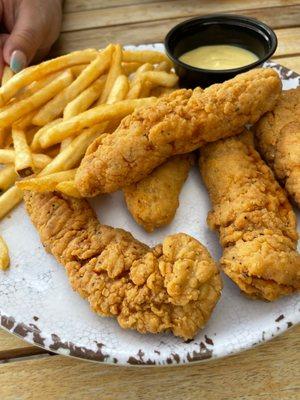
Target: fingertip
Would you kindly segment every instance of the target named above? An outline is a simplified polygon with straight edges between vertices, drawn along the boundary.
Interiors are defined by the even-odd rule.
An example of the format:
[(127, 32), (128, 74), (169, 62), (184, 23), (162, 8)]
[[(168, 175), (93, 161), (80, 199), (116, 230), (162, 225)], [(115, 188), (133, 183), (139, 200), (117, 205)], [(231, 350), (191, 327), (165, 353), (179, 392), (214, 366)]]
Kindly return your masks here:
[(27, 63), (27, 58), (24, 52), (20, 50), (16, 50), (14, 51), (13, 51), (10, 57), (9, 63), (10, 67), (14, 73), (18, 73), (19, 72), (26, 67)]
[(4, 44), (3, 47), (3, 54), (4, 62), (8, 65), (10, 65), (11, 57), (14, 50), (13, 49), (10, 43), (10, 39), (8, 36), (8, 38)]

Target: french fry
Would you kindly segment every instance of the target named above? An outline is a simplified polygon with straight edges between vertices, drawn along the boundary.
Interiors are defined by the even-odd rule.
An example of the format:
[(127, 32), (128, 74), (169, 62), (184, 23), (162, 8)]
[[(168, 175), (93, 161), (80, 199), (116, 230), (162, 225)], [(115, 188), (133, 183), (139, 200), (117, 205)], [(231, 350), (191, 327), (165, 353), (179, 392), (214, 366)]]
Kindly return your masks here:
[[(42, 169), (46, 167), (52, 160), (50, 157), (44, 154), (32, 154), (34, 165), (36, 169)], [(15, 163), (15, 151), (11, 149), (0, 149), (0, 163), (3, 164), (10, 164)]]
[(64, 150), (64, 149), (70, 145), (73, 139), (74, 138), (70, 137), (66, 139), (64, 139), (61, 143), (60, 148), (60, 152)]
[(121, 46), (117, 44), (114, 48), (111, 60), (111, 64), (107, 77), (104, 88), (98, 101), (97, 104), (98, 105), (106, 102), (110, 92), (114, 84), (114, 83), (118, 76), (122, 74), (121, 61), (122, 63), (122, 50)]
[(94, 82), (85, 90), (66, 106), (63, 114), (64, 120), (70, 119), (70, 118), (79, 114), (85, 111), (99, 98), (104, 87), (107, 75), (103, 75)]
[(14, 128), (19, 129), (25, 130), (26, 128), (32, 124), (32, 120), (34, 117), (36, 113), (36, 110), (35, 110), (31, 112), (30, 112), (16, 121), (13, 125)]
[(36, 152), (41, 150), (39, 139), (44, 132), (48, 129), (58, 124), (64, 120), (61, 118), (51, 121), (51, 122), (38, 130), (35, 135), (33, 139), (31, 144), (31, 148), (33, 152)]
[(28, 113), (28, 110), (33, 110), (39, 107), (44, 104), (50, 99), (67, 86), (71, 84), (72, 80), (72, 73), (68, 70), (59, 75), (56, 79), (40, 90), (32, 95), (32, 96), (18, 102), (13, 105), (0, 113), (0, 128), (4, 128), (10, 125), (16, 121), (24, 115)]
[(13, 143), (15, 151), (15, 170), (18, 175), (23, 178), (33, 174), (34, 172), (34, 164), (32, 155), (29, 147), (27, 142), (25, 132), (22, 130), (12, 128), (12, 135)]
[(178, 76), (177, 75), (172, 73), (168, 73), (164, 71), (148, 71), (144, 72), (140, 72), (140, 79), (149, 81), (153, 84), (157, 86), (172, 87), (173, 87), (177, 84), (178, 80)]
[(5, 191), (14, 184), (18, 176), (17, 175), (15, 171), (15, 168), (13, 164), (9, 164), (0, 170), (0, 194)]
[(170, 63), (166, 62), (167, 61), (162, 61), (162, 62), (158, 64), (155, 68), (156, 71), (161, 71), (170, 72), (170, 67), (171, 67)]
[(12, 99), (5, 105), (1, 107), (1, 111), (4, 111), (10, 108), (14, 105), (22, 100), (23, 100), (27, 99), (40, 90), (44, 88), (60, 75), (61, 75), (62, 71), (58, 73), (54, 73), (49, 75), (37, 81), (35, 81), (20, 90), (13, 99)]
[(17, 187), (22, 190), (29, 190), (41, 192), (50, 191), (55, 191), (58, 183), (65, 181), (74, 179), (76, 173), (76, 169), (64, 171), (51, 174), (44, 176), (40, 176), (33, 178), (25, 179), (16, 183)]
[(10, 261), (9, 255), (9, 251), (6, 243), (2, 237), (1, 235), (0, 238), (0, 268), (1, 270), (5, 270), (9, 267)]
[(88, 65), (89, 64), (83, 64), (81, 65), (76, 65), (70, 68), (71, 71), (73, 76), (77, 78), (81, 73)]
[(3, 148), (8, 149), (10, 149), (13, 145), (11, 133), (11, 130), (7, 136), (6, 135), (5, 141), (3, 145)]
[(154, 67), (152, 64), (148, 63), (146, 63), (142, 64), (137, 70), (136, 73), (135, 78), (139, 78), (139, 75), (143, 72), (151, 71), (155, 68)]
[(8, 65), (5, 65), (2, 76), (1, 85), (2, 86), (11, 79), (14, 75), (14, 73)]
[(68, 180), (70, 181), (65, 181), (57, 184), (56, 189), (56, 191), (59, 191), (68, 196), (74, 197), (76, 198), (80, 198), (82, 197), (79, 192), (75, 185), (75, 184), (74, 180)]
[(0, 196), (0, 219), (1, 219), (7, 214), (18, 204), (22, 201), (23, 195), (22, 191), (18, 188), (15, 186), (13, 186)]
[(60, 152), (60, 146), (61, 148), (60, 144), (56, 144), (58, 145), (55, 145), (46, 149), (43, 154), (45, 154), (51, 158), (52, 159), (56, 157)]
[(76, 51), (68, 54), (42, 63), (38, 65), (27, 68), (12, 77), (4, 86), (0, 88), (0, 104), (1, 106), (5, 104), (22, 88), (34, 81), (38, 81), (43, 77), (54, 72), (71, 67), (76, 65), (89, 63), (97, 57), (100, 52), (94, 49), (85, 49), (87, 50)]
[(15, 151), (12, 149), (0, 149), (0, 164), (7, 164), (14, 163), (15, 159)]
[(40, 109), (33, 119), (33, 123), (39, 126), (43, 126), (55, 119), (62, 113), (67, 104), (73, 100), (107, 69), (109, 65), (111, 57), (111, 46), (108, 46), (104, 51), (100, 53), (95, 60), (91, 62), (71, 84), (58, 94)]
[(61, 75), (63, 71), (59, 72), (57, 72), (46, 76), (37, 81), (35, 81), (30, 84), (18, 92), (14, 98), (6, 105), (3, 107), (5, 108), (9, 107), (12, 104), (29, 97), (40, 90), (46, 86), (59, 76)]
[[(154, 70), (156, 71), (146, 70), (147, 63), (143, 65), (137, 72), (136, 76), (133, 81), (130, 89), (128, 93), (127, 98), (131, 98), (146, 97), (150, 96), (150, 94), (153, 88), (158, 86), (172, 88), (177, 84), (179, 78), (175, 74), (162, 71)], [(144, 70), (141, 68), (144, 67)]]
[[(31, 125), (31, 126), (26, 128), (26, 130), (24, 129), (26, 137), (27, 142), (29, 146), (30, 146), (32, 142), (34, 137), (39, 129), (38, 128), (38, 127)], [(13, 128), (19, 129), (19, 127), (17, 127), (13, 126)]]
[(129, 90), (129, 83), (128, 79), (126, 75), (119, 75), (115, 81), (110, 93), (107, 99), (107, 104), (113, 104), (119, 101), (126, 99), (127, 94)]
[(0, 129), (0, 147), (3, 146), (4, 146), (6, 139), (8, 135), (8, 130), (6, 129)]
[(135, 99), (143, 96), (141, 96), (142, 92), (145, 91), (144, 88), (146, 83), (145, 79), (141, 78), (141, 73), (153, 70), (153, 65), (149, 63), (145, 63), (138, 68), (131, 83), (131, 85), (127, 95), (127, 99)]
[(96, 138), (100, 136), (104, 133), (108, 125), (105, 121), (104, 123), (96, 125), (92, 127), (84, 130), (72, 141), (70, 145), (57, 155), (44, 169), (39, 175), (42, 176), (52, 173), (70, 169), (78, 165), (81, 159), (85, 153), (88, 147)]
[(138, 62), (122, 62), (121, 66), (122, 68), (122, 72), (126, 75), (128, 76), (135, 72), (142, 64)]
[(177, 88), (168, 88), (160, 86), (156, 86), (152, 88), (150, 92), (150, 95), (156, 97), (161, 97), (172, 93)]
[(45, 154), (32, 154), (35, 168), (38, 170), (43, 170), (52, 160), (52, 158)]
[[(0, 112), (6, 111), (16, 104), (23, 100), (27, 99), (40, 90), (46, 86), (59, 76), (59, 73), (55, 73), (48, 76), (38, 81), (35, 81), (18, 92), (14, 98), (12, 99), (5, 105), (0, 108)], [(30, 114), (30, 110), (27, 110), (25, 116), (29, 114)]]
[(140, 80), (136, 80), (131, 83), (131, 86), (127, 94), (127, 99), (135, 99), (139, 98), (142, 91), (143, 85), (142, 81)]
[(150, 95), (151, 89), (152, 91), (153, 84), (150, 80), (149, 82), (146, 78), (146, 80), (142, 80), (142, 87), (140, 92), (139, 97), (143, 98), (144, 97), (149, 97)]
[(156, 51), (148, 50), (140, 51), (136, 51), (127, 50), (123, 51), (123, 61), (126, 62), (134, 62), (147, 63), (156, 64), (160, 63), (164, 61), (167, 62), (172, 68), (172, 63), (167, 56), (163, 53)]
[(39, 139), (42, 148), (46, 148), (54, 144), (61, 142), (68, 137), (72, 136), (83, 129), (92, 126), (101, 122), (108, 121), (116, 118), (120, 119), (133, 112), (135, 108), (146, 106), (154, 103), (157, 99), (148, 97), (150, 98), (127, 100), (121, 101), (112, 105), (107, 104), (103, 104), (86, 111), (66, 121), (64, 121), (50, 128), (43, 133)]

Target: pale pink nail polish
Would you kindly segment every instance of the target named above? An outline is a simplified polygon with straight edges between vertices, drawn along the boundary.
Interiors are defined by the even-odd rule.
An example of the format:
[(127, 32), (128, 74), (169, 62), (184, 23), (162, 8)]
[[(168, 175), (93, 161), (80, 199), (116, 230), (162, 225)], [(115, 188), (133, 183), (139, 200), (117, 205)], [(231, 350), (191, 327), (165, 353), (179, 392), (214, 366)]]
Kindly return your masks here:
[(19, 50), (15, 50), (12, 54), (10, 60), (10, 67), (15, 73), (19, 72), (26, 67), (27, 63), (27, 59), (26, 56), (23, 52)]

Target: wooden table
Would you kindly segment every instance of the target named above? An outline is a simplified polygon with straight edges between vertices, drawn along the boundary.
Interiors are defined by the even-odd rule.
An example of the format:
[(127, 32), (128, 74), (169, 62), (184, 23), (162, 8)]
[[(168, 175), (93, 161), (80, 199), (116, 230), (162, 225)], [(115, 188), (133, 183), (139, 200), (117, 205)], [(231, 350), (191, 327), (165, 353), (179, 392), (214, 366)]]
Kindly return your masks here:
[[(183, 399), (187, 400), (200, 399), (219, 399), (272, 400), (300, 399), (300, 327), (296, 327), (281, 336), (255, 349), (227, 358), (198, 365), (169, 368), (129, 368), (110, 367), (49, 354), (43, 350), (26, 343), (3, 331), (0, 332), (0, 400), (31, 399), (102, 399), (145, 399)], [(61, 36), (53, 51), (54, 55), (85, 47), (101, 47), (110, 42), (129, 44), (160, 42), (171, 27), (184, 19), (198, 15), (216, 12), (230, 12), (258, 18), (273, 27), (280, 41), (274, 58), (280, 63), (300, 73), (300, 1), (288, 0), (254, 0), (250, 1), (232, 0), (217, 1), (209, 0), (188, 1), (178, 0), (163, 0), (159, 1), (143, 0), (65, 0), (65, 13)]]

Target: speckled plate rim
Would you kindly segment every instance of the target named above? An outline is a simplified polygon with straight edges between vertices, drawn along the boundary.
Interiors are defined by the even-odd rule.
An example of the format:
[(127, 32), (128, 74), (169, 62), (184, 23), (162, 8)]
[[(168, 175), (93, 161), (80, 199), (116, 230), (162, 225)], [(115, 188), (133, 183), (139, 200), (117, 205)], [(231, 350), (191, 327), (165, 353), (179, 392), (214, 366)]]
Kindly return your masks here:
[[(28, 343), (55, 354), (99, 364), (110, 365), (122, 367), (173, 367), (185, 365), (192, 365), (224, 358), (244, 352), (258, 347), (265, 343), (270, 341), (281, 335), (292, 328), (300, 324), (300, 319), (293, 322), (287, 322), (285, 327), (278, 329), (276, 333), (272, 332), (264, 331), (262, 337), (257, 340), (240, 347), (236, 350), (227, 349), (221, 353), (215, 354), (213, 351), (211, 339), (205, 335), (205, 341), (201, 341), (199, 345), (199, 351), (195, 351), (186, 354), (187, 361), (179, 362), (176, 354), (172, 352), (163, 360), (159, 363), (144, 358), (144, 354), (141, 349), (135, 356), (130, 357), (125, 360), (115, 358), (113, 353), (110, 357), (104, 354), (101, 349), (104, 345), (101, 343), (97, 343), (98, 351), (96, 352), (87, 348), (78, 346), (71, 342), (62, 342), (57, 335), (54, 344), (49, 346), (41, 345), (41, 333), (40, 329), (32, 324), (17, 323), (13, 317), (6, 316), (0, 312), (0, 325), (2, 329)], [(275, 321), (279, 322), (286, 318), (282, 313)], [(27, 337), (28, 334), (32, 335), (32, 340)]]
[[(5, 330), (24, 340), (29, 343), (37, 346), (46, 350), (57, 354), (105, 364), (125, 366), (172, 366), (197, 363), (236, 354), (257, 346), (283, 333), (292, 326), (300, 323), (300, 306), (298, 301), (299, 308), (296, 313), (288, 317), (283, 314), (279, 314), (275, 320), (278, 329), (267, 327), (259, 337), (253, 338), (245, 344), (239, 344), (239, 348), (233, 347), (230, 343), (217, 352), (214, 352), (214, 345), (213, 340), (205, 335), (201, 336), (200, 340), (196, 344), (199, 348), (186, 353), (184, 358), (173, 352), (164, 355), (158, 362), (146, 357), (141, 349), (136, 354), (129, 357), (127, 353), (118, 352), (105, 346), (105, 351), (103, 351), (104, 344), (96, 342), (97, 350), (79, 346), (69, 341), (65, 341), (57, 335), (51, 334), (51, 345), (44, 344), (43, 332), (38, 328), (38, 322), (26, 324), (24, 322), (18, 321), (12, 316), (7, 315), (2, 311), (0, 305), (0, 326)], [(273, 62), (266, 62), (265, 66), (275, 68), (283, 79), (298, 79), (298, 86), (300, 86), (300, 75), (295, 72), (288, 69)], [(156, 48), (163, 44), (150, 44), (152, 45), (130, 46), (124, 46), (130, 48)]]

